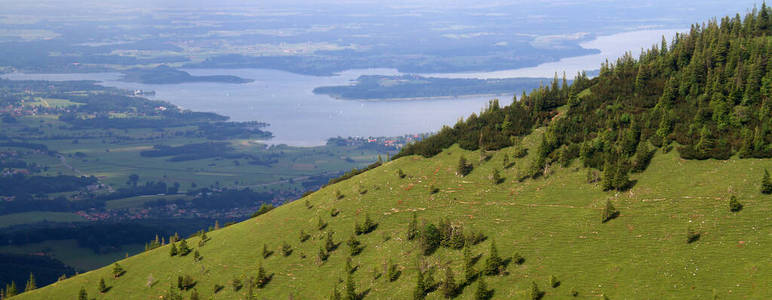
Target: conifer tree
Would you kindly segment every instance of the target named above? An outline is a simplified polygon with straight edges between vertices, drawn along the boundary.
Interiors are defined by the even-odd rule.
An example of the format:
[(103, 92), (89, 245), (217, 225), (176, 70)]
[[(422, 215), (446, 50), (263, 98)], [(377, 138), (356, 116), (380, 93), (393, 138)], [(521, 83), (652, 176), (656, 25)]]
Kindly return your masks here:
[(457, 167), (457, 173), (462, 176), (465, 176), (469, 174), (473, 169), (473, 168), (472, 164), (468, 162), (466, 158), (464, 156), (460, 156)]
[(262, 257), (264, 258), (268, 258), (272, 253), (273, 252), (269, 250), (266, 244), (263, 245), (262, 253)]
[(549, 283), (552, 288), (556, 288), (560, 285), (560, 281), (558, 280), (556, 276), (552, 275), (551, 275), (549, 279)]
[(332, 231), (328, 231), (326, 236), (325, 245), (325, 250), (329, 252), (334, 251), (337, 245), (334, 243), (333, 238), (333, 233)]
[(772, 194), (772, 181), (770, 180), (770, 176), (769, 173), (765, 168), (764, 172), (763, 179), (762, 177), (761, 191), (764, 194)]
[(329, 254), (325, 249), (324, 247), (320, 247), (317, 255), (319, 259), (319, 261), (323, 263), (324, 262), (328, 259), (329, 255)]
[(200, 300), (200, 297), (198, 292), (197, 289), (194, 288), (191, 293), (189, 299), (192, 300)]
[(327, 223), (322, 220), (321, 216), (318, 217), (317, 227), (320, 231), (327, 227)]
[(104, 280), (104, 278), (100, 278), (100, 280), (98, 284), (98, 290), (100, 293), (104, 293), (108, 290)]
[(603, 168), (602, 179), (601, 184), (604, 191), (606, 191), (614, 189), (614, 183), (615, 183), (614, 179), (615, 171), (610, 161), (606, 159), (606, 161)]
[(119, 277), (125, 273), (125, 271), (121, 265), (117, 263), (115, 263), (113, 267), (112, 273), (114, 278), (118, 278)]
[(527, 293), (527, 296), (529, 299), (536, 300), (540, 299), (542, 294), (537, 285), (535, 281), (532, 281), (531, 286)]
[(301, 229), (299, 233), (299, 239), (301, 243), (302, 243), (309, 239), (310, 238), (310, 234), (305, 233), (304, 230)]
[(355, 256), (359, 254), (362, 250), (361, 243), (359, 240), (357, 240), (355, 235), (351, 235), (346, 244), (349, 246), (350, 254), (351, 256)]
[(337, 283), (334, 287), (333, 285), (333, 289), (329, 298), (329, 300), (341, 300), (342, 298), (342, 297), (339, 291), (338, 292)]
[(601, 218), (603, 224), (604, 223), (614, 218), (618, 215), (618, 212), (613, 205), (610, 200), (607, 200), (607, 201), (603, 210), (602, 209), (602, 214)]
[(389, 259), (387, 263), (387, 269), (388, 267), (387, 273), (389, 281), (392, 282), (396, 281), (399, 277), (400, 273), (398, 269), (399, 267), (398, 265), (393, 263), (391, 259)]
[(414, 213), (413, 211), (411, 220), (408, 225), (407, 234), (407, 238), (408, 240), (412, 240), (416, 238), (418, 234), (417, 215), (415, 211)]
[(175, 243), (171, 243), (170, 252), (170, 256), (176, 256), (178, 253), (177, 247), (176, 247)]
[(194, 251), (194, 257), (193, 255), (194, 262), (199, 262), (202, 258), (198, 249)]
[(31, 272), (30, 275), (30, 276), (26, 284), (24, 292), (28, 292), (33, 290), (37, 288), (36, 283), (36, 281), (34, 276)]
[(346, 283), (345, 288), (345, 292), (343, 296), (343, 300), (357, 300), (358, 296), (356, 292), (356, 287), (351, 273), (349, 272), (347, 275)]
[(455, 281), (453, 272), (450, 266), (447, 266), (445, 270), (445, 280), (441, 284), (440, 289), (442, 293), (445, 298), (453, 298), (457, 295), (458, 287)]
[(523, 264), (525, 260), (524, 257), (520, 256), (522, 255), (518, 253), (520, 252), (515, 252), (514, 256), (513, 254), (512, 262), (518, 265)]
[[(84, 287), (81, 287), (80, 291), (79, 292), (78, 299), (81, 300), (88, 300), (88, 295)], [(6, 295), (6, 297), (10, 297), (11, 296), (8, 292)]]
[(6, 298), (9, 298), (17, 295), (18, 293), (17, 287), (16, 286), (15, 281), (11, 281), (11, 283), (6, 285), (5, 294)]
[(282, 255), (286, 257), (287, 256), (291, 255), (291, 254), (293, 251), (291, 245), (290, 246), (287, 242), (283, 242), (282, 248), (281, 249)]
[(418, 300), (425, 299), (427, 287), (425, 285), (424, 276), (423, 272), (420, 267), (419, 265), (417, 268), (417, 274), (416, 285), (413, 294), (413, 298), (414, 300)]
[(473, 280), (477, 273), (474, 267), (474, 260), (472, 256), (470, 247), (469, 243), (464, 245), (463, 254), (464, 264), (465, 280), (468, 284)]
[(500, 173), (498, 169), (494, 169), (492, 172), (491, 176), (491, 180), (494, 184), (498, 184), (501, 183), (502, 179)]
[(188, 245), (186, 240), (184, 238), (180, 243), (178, 253), (181, 256), (185, 256), (191, 252), (192, 251), (190, 247)]
[(494, 241), (492, 239), (490, 246), (489, 256), (486, 260), (485, 268), (484, 273), (487, 275), (495, 275), (499, 274), (501, 265), (503, 264), (501, 257), (498, 256), (497, 249)]
[(737, 212), (741, 210), (742, 210), (743, 206), (737, 199), (736, 196), (732, 195), (730, 198), (729, 205), (730, 211), (733, 212)]
[(257, 288), (262, 288), (268, 283), (269, 279), (269, 278), (264, 268), (263, 269), (262, 261), (260, 261), (258, 267), (258, 272), (255, 281)]
[(488, 289), (484, 276), (483, 277), (481, 273), (478, 279), (477, 286), (477, 287), (475, 291), (474, 298), (476, 300), (486, 300), (490, 298), (490, 292)]

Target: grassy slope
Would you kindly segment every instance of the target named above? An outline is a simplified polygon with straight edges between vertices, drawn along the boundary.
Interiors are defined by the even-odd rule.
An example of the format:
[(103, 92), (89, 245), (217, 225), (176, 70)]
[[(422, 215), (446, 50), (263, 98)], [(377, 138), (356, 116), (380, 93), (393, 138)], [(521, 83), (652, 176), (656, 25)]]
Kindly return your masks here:
[[(626, 193), (602, 192), (598, 186), (585, 183), (586, 170), (578, 167), (578, 161), (568, 168), (556, 168), (548, 177), (520, 182), (515, 181), (518, 167), (527, 167), (528, 157), (518, 160), (515, 167), (502, 171), (507, 180), (498, 186), (487, 180), (492, 168), (501, 168), (504, 149), (464, 178), (455, 176), (455, 166), (461, 153), (477, 163), (478, 153), (464, 151), (455, 146), (433, 158), (405, 157), (336, 185), (323, 189), (307, 198), (314, 207), (308, 210), (302, 200), (287, 204), (265, 215), (210, 233), (211, 240), (200, 251), (204, 260), (194, 264), (192, 256), (169, 258), (167, 246), (120, 261), (128, 273), (116, 280), (111, 278), (109, 266), (21, 295), (19, 299), (51, 299), (76, 296), (81, 286), (85, 286), (90, 296), (100, 299), (158, 299), (179, 274), (189, 274), (198, 281), (196, 288), (205, 299), (211, 297), (214, 283), (226, 286), (213, 299), (243, 299), (246, 288), (235, 293), (228, 282), (235, 277), (255, 276), (259, 260), (274, 277), (265, 289), (256, 290), (259, 299), (287, 299), (291, 292), (295, 299), (325, 299), (343, 270), (348, 251), (345, 242), (322, 266), (317, 263), (316, 254), (323, 243), (321, 232), (315, 229), (318, 215), (328, 221), (337, 241), (343, 242), (352, 234), (354, 221), (363, 219), (365, 211), (381, 225), (374, 232), (359, 238), (367, 248), (352, 260), (361, 267), (354, 275), (359, 291), (369, 290), (368, 299), (409, 299), (415, 284), (417, 243), (403, 241), (412, 210), (421, 218), (436, 223), (441, 216), (449, 216), (452, 221), (483, 232), (495, 239), (500, 254), (508, 258), (517, 250), (527, 259), (522, 266), (508, 265), (509, 275), (485, 278), (489, 287), (495, 290), (494, 298), (521, 298), (531, 281), (536, 281), (549, 298), (567, 298), (572, 286), (583, 296), (608, 295), (611, 299), (632, 298), (672, 298), (689, 299), (708, 298), (714, 291), (724, 298), (770, 298), (772, 292), (766, 284), (772, 280), (768, 249), (772, 240), (772, 197), (758, 193), (763, 168), (772, 169), (772, 160), (683, 161), (674, 152), (656, 155), (648, 171), (631, 177), (639, 182)], [(433, 264), (452, 264), (458, 282), (462, 277), (461, 250), (440, 249), (425, 260)], [(383, 272), (383, 263), (390, 257), (402, 267), (402, 276), (395, 282), (373, 278), (373, 269)], [(622, 214), (606, 224), (600, 224), (600, 208), (610, 198)], [(740, 213), (728, 212), (729, 194), (737, 195), (745, 207)], [(685, 233), (688, 225), (704, 233), (698, 242), (687, 245)], [(476, 266), (480, 270), (488, 252), (490, 239), (472, 248), (473, 252), (484, 254)], [(278, 249), (284, 240), (296, 248), (290, 257), (281, 257)], [(95, 290), (100, 277), (104, 277), (113, 290), (99, 295)], [(554, 275), (563, 282), (559, 288), (546, 288), (549, 275)], [(312, 233), (312, 239), (301, 244), (298, 239), (299, 229)], [(261, 260), (261, 251), (264, 243), (277, 253)], [(465, 289), (460, 299), (471, 299), (476, 283)], [(524, 141), (534, 150), (538, 132)], [(427, 190), (430, 184), (442, 189), (440, 193), (431, 196)], [(395, 173), (401, 167), (409, 177), (400, 180)], [(151, 287), (145, 287), (150, 273), (157, 283)], [(342, 213), (331, 219), (329, 212), (333, 206)], [(335, 189), (345, 194), (342, 200), (334, 200)], [(357, 192), (360, 184), (369, 190), (363, 196)], [(439, 292), (429, 294), (429, 299), (440, 299)], [(438, 270), (434, 279), (441, 280), (445, 274)], [(199, 238), (192, 238), (189, 243), (195, 247)]]

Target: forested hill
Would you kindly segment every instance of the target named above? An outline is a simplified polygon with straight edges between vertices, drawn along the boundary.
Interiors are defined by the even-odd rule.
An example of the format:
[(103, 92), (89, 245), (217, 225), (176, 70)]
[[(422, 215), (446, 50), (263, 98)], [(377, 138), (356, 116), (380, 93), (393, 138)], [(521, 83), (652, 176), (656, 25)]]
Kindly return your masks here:
[(149, 241), (147, 251), (98, 269), (40, 288), (30, 285), (14, 299), (325, 299), (510, 299), (563, 299), (576, 297), (598, 299), (770, 299), (772, 292), (768, 287), (772, 273), (769, 263), (772, 182), (767, 170), (772, 168), (770, 145), (770, 66), (766, 63), (770, 48), (770, 9), (765, 6), (742, 17), (725, 18), (694, 27), (670, 43), (664, 41), (634, 59), (629, 55), (602, 65), (599, 76), (592, 78), (579, 74), (570, 86), (565, 78), (523, 96), (504, 108), (494, 102), (482, 112), (407, 147), (391, 161), (374, 163), (363, 171), (355, 170), (298, 200), (274, 208), (263, 207), (251, 219), (222, 228), (217, 226), (182, 239), (178, 235)]
[[(746, 16), (725, 17), (702, 25), (693, 25), (688, 33), (677, 35), (670, 44), (665, 40), (642, 53), (638, 59), (626, 54), (615, 62), (602, 64), (599, 76), (592, 79), (580, 74), (570, 86), (555, 79), (551, 85), (536, 90), (506, 107), (493, 103), (480, 115), (474, 115), (452, 127), (443, 128), (437, 135), (406, 147), (395, 158), (413, 154), (429, 157), (455, 143), (468, 150), (492, 150), (512, 145), (517, 136), (528, 134), (534, 128), (547, 125), (547, 131), (538, 150), (538, 157), (531, 164), (531, 175), (536, 176), (548, 165), (557, 161), (566, 162), (579, 155), (585, 166), (602, 169), (606, 165), (637, 169), (649, 150), (646, 141), (667, 151), (675, 147), (681, 157), (687, 159), (727, 159), (731, 156), (765, 158), (772, 156), (769, 131), (772, 120), (770, 116), (772, 85), (772, 64), (767, 62), (772, 46), (772, 21), (769, 8), (764, 5)], [(568, 109), (559, 110), (564, 104)]]

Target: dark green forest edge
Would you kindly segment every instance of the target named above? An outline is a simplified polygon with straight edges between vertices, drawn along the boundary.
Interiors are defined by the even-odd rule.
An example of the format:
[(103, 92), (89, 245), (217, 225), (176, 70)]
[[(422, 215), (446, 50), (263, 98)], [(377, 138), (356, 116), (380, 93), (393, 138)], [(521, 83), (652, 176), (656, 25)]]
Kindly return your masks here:
[[(599, 76), (591, 79), (580, 73), (570, 85), (566, 78), (537, 89), (504, 107), (494, 100), (480, 115), (476, 114), (421, 141), (408, 144), (391, 161), (404, 167), (425, 162), (417, 158), (410, 162), (396, 159), (417, 155), (432, 157), (453, 146), (480, 152), (482, 163), (489, 151), (514, 146), (516, 158), (526, 157), (528, 151), (521, 147), (524, 138), (538, 128), (543, 134), (521, 179), (541, 177), (552, 165), (568, 165), (576, 159), (591, 170), (587, 181), (600, 181), (604, 190), (627, 190), (636, 183), (628, 178), (629, 172), (644, 172), (656, 151), (677, 151), (681, 159), (694, 160), (741, 158), (770, 158), (770, 92), (772, 77), (767, 59), (772, 46), (772, 10), (764, 5), (743, 18), (739, 15), (692, 26), (689, 33), (677, 36), (671, 44), (665, 41), (643, 52), (637, 59), (628, 54), (615, 62), (602, 64)], [(368, 177), (356, 183), (349, 182), (355, 176), (376, 173), (383, 168), (379, 162), (366, 168), (366, 173), (355, 170), (332, 182), (350, 188), (343, 192), (335, 186), (310, 194), (318, 202), (304, 201), (305, 208), (294, 203), (272, 210), (268, 205), (255, 214), (255, 218), (224, 230), (213, 230), (210, 237), (203, 231), (189, 238), (190, 242), (175, 235), (169, 242), (154, 240), (150, 248), (165, 247), (128, 260), (138, 269), (125, 269), (117, 263), (110, 267), (112, 280), (104, 269), (61, 282), (47, 289), (37, 290), (32, 277), (26, 289), (30, 298), (67, 290), (66, 297), (89, 298), (96, 286), (99, 294), (108, 297), (140, 288), (149, 269), (141, 264), (164, 263), (190, 255), (188, 262), (218, 261), (217, 255), (233, 249), (232, 245), (223, 245), (224, 241), (252, 248), (226, 253), (235, 257), (247, 252), (261, 256), (248, 264), (258, 266), (253, 274), (243, 281), (235, 274), (210, 273), (219, 279), (212, 287), (201, 287), (189, 273), (163, 279), (164, 299), (199, 298), (199, 289), (227, 295), (245, 295), (246, 299), (254, 299), (254, 290), (293, 284), (287, 275), (273, 273), (263, 265), (291, 258), (313, 256), (316, 262), (304, 268), (327, 268), (334, 259), (344, 267), (331, 288), (330, 299), (359, 299), (367, 297), (371, 290), (358, 288), (353, 277), (366, 273), (351, 259), (376, 247), (364, 247), (362, 240), (380, 240), (380, 244), (393, 243), (391, 234), (373, 238), (373, 230), (383, 231), (388, 219), (347, 214), (327, 204), (356, 206), (367, 194), (382, 193), (378, 184), (371, 190), (364, 184), (384, 178)], [(405, 232), (400, 231), (400, 240), (416, 240), (421, 254), (410, 274), (416, 280), (409, 283), (412, 299), (423, 299), (429, 296), (455, 297), (465, 291), (476, 299), (505, 298), (485, 284), (509, 265), (519, 265), (531, 260), (517, 252), (505, 258), (499, 255), (495, 236), (453, 225), (446, 217), (440, 217), (439, 225), (425, 222), (420, 226), (414, 209)], [(292, 219), (286, 226), (307, 226), (300, 230), (297, 251), (285, 241), (276, 253), (265, 246), (243, 244), (246, 235), (268, 236), (251, 226), (274, 226), (273, 230), (284, 230), (279, 226), (262, 222), (265, 217), (275, 217), (267, 220)], [(463, 274), (458, 281), (450, 267), (444, 267), (443, 280), (434, 281), (436, 268), (428, 267), (420, 257), (431, 257), (444, 248), (463, 249)], [(383, 272), (373, 268), (373, 281), (406, 281), (401, 268), (390, 260), (383, 263)], [(562, 280), (551, 274), (547, 283), (540, 288), (534, 280), (523, 294), (529, 299), (541, 299), (547, 289), (560, 288)], [(473, 256), (470, 249), (483, 242), (489, 243), (488, 253), (479, 271), (473, 266), (483, 255)], [(617, 217), (619, 212), (610, 201), (604, 201), (600, 222), (605, 223)], [(313, 217), (315, 228), (307, 221), (308, 216), (289, 215), (290, 209), (315, 210), (324, 209), (323, 214)], [(325, 229), (335, 226), (338, 230), (352, 222), (354, 231), (346, 241)], [(462, 176), (469, 174), (474, 167), (461, 155), (455, 172)], [(683, 243), (690, 244), (700, 240), (700, 232), (688, 227)], [(761, 186), (761, 193), (772, 193), (769, 175), (765, 173)], [(413, 180), (399, 168), (389, 180)], [(744, 207), (732, 196), (728, 209), (736, 213)], [(200, 268), (179, 262), (181, 272), (194, 273)], [(501, 183), (497, 168), (488, 178), (494, 186)], [(144, 291), (150, 291), (158, 281), (150, 274)], [(346, 261), (330, 254), (347, 247)], [(406, 192), (414, 187), (411, 183), (399, 186)], [(6, 297), (20, 289), (6, 287)], [(567, 296), (581, 296), (572, 287)], [(317, 241), (308, 253), (307, 241)], [(434, 194), (439, 191), (432, 185), (427, 194)], [(350, 223), (327, 222), (336, 218)], [(198, 249), (210, 251), (202, 257)], [(117, 288), (106, 286), (104, 278)], [(198, 248), (193, 250), (193, 241), (198, 241)], [(303, 270), (293, 265), (293, 272)], [(606, 298), (605, 292), (596, 296)]]
[(253, 80), (230, 75), (193, 76), (187, 72), (175, 69), (165, 65), (160, 66), (150, 69), (135, 68), (123, 71), (124, 75), (121, 79), (122, 81), (143, 83), (150, 84), (174, 84), (194, 82), (209, 82), (230, 83), (239, 84), (252, 82)]
[[(495, 101), (480, 115), (475, 114), (451, 127), (445, 127), (436, 135), (406, 146), (395, 158), (416, 154), (431, 157), (455, 143), (468, 150), (493, 150), (517, 144), (517, 137), (530, 133), (533, 128), (547, 126), (546, 132), (537, 150), (539, 155), (531, 162), (528, 177), (537, 177), (552, 163), (566, 164), (578, 156), (587, 167), (603, 170), (605, 175), (625, 177), (630, 171), (638, 172), (644, 170), (652, 154), (649, 143), (665, 152), (675, 148), (683, 159), (727, 159), (736, 153), (741, 158), (772, 158), (769, 130), (772, 123), (770, 116), (772, 84), (772, 65), (767, 62), (772, 49), (770, 9), (765, 6), (744, 18), (738, 15), (691, 26), (690, 33), (677, 35), (669, 46), (665, 40), (642, 53), (637, 60), (628, 54), (611, 63), (602, 64), (599, 76), (591, 79), (580, 73), (570, 86), (563, 77), (562, 83), (556, 77), (551, 84), (525, 94), (508, 106), (502, 107)], [(626, 189), (630, 184), (622, 178), (619, 183), (606, 185), (608, 189)], [(557, 109), (564, 106), (568, 108), (563, 111)]]

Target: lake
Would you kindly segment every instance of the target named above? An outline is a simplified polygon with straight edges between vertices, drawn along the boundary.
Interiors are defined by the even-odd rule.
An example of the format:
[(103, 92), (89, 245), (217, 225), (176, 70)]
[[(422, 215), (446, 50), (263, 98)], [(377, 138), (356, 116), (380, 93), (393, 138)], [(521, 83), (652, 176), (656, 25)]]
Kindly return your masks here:
[[(395, 101), (363, 101), (335, 99), (325, 95), (316, 95), (311, 92), (315, 87), (347, 84), (361, 75), (398, 75), (398, 71), (387, 69), (350, 70), (334, 76), (324, 77), (300, 75), (276, 70), (256, 69), (185, 69), (193, 75), (232, 75), (256, 80), (246, 84), (208, 83), (191, 83), (167, 85), (157, 85), (123, 82), (119, 81), (120, 73), (30, 74), (18, 73), (4, 74), (4, 78), (20, 80), (99, 80), (102, 85), (128, 89), (154, 90), (156, 94), (153, 99), (165, 100), (190, 110), (213, 112), (228, 116), (235, 121), (263, 121), (272, 125), (267, 129), (276, 136), (268, 143), (307, 146), (323, 144), (329, 137), (344, 136), (396, 136), (406, 134), (438, 131), (443, 125), (453, 125), (458, 119), (480, 111), (492, 97), (471, 97), (425, 100)], [(600, 49), (600, 54), (561, 59), (561, 61), (542, 64), (536, 67), (513, 70), (479, 73), (430, 74), (436, 77), (461, 78), (541, 77), (550, 77), (556, 72), (566, 70), (570, 77), (579, 70), (598, 69), (604, 59), (612, 60), (630, 49), (640, 49), (659, 42), (662, 35), (672, 37), (677, 30), (642, 30), (599, 37), (581, 44), (587, 48)], [(512, 95), (501, 96), (501, 104), (506, 105), (512, 101)], [(513, 91), (513, 95), (521, 92)]]

